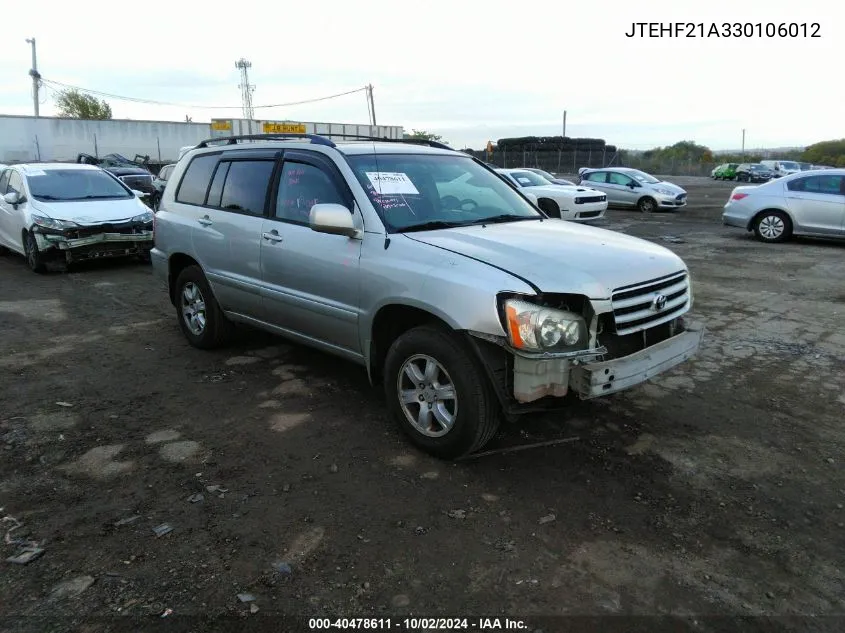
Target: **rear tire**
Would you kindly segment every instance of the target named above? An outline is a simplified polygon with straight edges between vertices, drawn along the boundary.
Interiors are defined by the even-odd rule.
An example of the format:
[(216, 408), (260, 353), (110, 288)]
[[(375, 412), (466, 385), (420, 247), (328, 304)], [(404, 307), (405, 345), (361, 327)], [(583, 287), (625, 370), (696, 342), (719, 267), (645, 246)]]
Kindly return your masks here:
[(561, 218), (560, 208), (556, 202), (552, 200), (548, 199), (540, 199), (538, 202), (538, 207), (544, 212), (548, 215), (553, 218)]
[(177, 317), (181, 330), (192, 346), (201, 349), (212, 349), (224, 346), (231, 337), (233, 327), (220, 308), (202, 271), (197, 265), (191, 265), (182, 270), (176, 281), (174, 289), (174, 300)]
[(771, 243), (783, 242), (789, 239), (792, 233), (792, 225), (789, 216), (783, 212), (775, 210), (762, 211), (755, 219), (754, 224), (754, 231), (757, 238), (762, 242)]
[(424, 325), (409, 330), (397, 338), (388, 350), (384, 367), (384, 387), (389, 411), (394, 420), (417, 447), (441, 459), (453, 459), (481, 449), (495, 434), (500, 422), (501, 410), (492, 386), (480, 363), (457, 335), (441, 327), (430, 325)]

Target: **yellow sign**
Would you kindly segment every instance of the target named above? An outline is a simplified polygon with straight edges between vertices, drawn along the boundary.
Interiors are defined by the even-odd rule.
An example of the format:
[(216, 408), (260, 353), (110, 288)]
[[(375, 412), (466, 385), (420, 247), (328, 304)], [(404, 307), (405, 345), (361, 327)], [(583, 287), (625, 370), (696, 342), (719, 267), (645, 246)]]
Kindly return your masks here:
[(212, 120), (211, 125), (212, 130), (217, 131), (232, 131), (232, 124), (231, 120), (221, 120)]
[(266, 134), (306, 134), (306, 125), (299, 123), (286, 123), (264, 122), (263, 125), (263, 132)]

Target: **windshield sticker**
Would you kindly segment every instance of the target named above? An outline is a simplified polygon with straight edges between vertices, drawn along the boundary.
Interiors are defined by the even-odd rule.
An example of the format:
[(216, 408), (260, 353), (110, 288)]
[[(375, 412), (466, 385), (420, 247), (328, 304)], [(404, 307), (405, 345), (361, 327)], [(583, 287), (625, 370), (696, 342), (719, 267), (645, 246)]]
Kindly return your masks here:
[(28, 177), (35, 176), (45, 176), (47, 175), (45, 171), (41, 170), (35, 170), (33, 171), (29, 171), (25, 172)]
[(531, 180), (529, 178), (521, 177), (517, 179), (521, 184), (525, 185), (529, 185), (531, 184)]
[(383, 195), (400, 194), (419, 195), (419, 192), (410, 179), (405, 173), (395, 172), (365, 172), (368, 178), (378, 192)]

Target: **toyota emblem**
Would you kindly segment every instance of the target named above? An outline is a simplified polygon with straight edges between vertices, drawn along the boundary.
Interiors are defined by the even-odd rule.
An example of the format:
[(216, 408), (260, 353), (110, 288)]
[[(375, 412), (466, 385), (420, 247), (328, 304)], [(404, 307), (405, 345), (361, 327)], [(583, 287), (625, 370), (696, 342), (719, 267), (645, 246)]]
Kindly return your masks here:
[(662, 311), (665, 307), (667, 300), (666, 296), (661, 294), (656, 294), (653, 298), (651, 306), (652, 310), (657, 311), (657, 312)]

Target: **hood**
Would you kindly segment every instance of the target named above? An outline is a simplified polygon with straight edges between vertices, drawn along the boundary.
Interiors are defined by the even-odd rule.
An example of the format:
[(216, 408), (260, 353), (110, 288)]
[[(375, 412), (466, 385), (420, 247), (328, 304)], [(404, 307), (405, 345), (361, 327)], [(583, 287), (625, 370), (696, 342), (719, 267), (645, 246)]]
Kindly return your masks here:
[(141, 167), (123, 166), (102, 166), (103, 169), (117, 176), (140, 175), (152, 176), (151, 172)]
[(584, 192), (593, 193), (597, 195), (605, 195), (604, 192), (578, 185), (547, 185), (524, 187), (525, 190), (536, 195), (546, 195), (550, 196), (559, 195), (564, 192), (569, 193), (579, 193)]
[(684, 262), (669, 249), (644, 240), (603, 229), (554, 219), (542, 221), (528, 221), (456, 228), (404, 234), (410, 239), (476, 259), (514, 274), (530, 282), (544, 292), (583, 294), (592, 299), (608, 299), (614, 289), (686, 270)]
[(686, 193), (684, 189), (679, 186), (669, 182), (665, 181), (660, 182), (655, 184), (649, 185), (652, 187), (665, 189), (670, 191), (675, 194), (679, 194)]
[(37, 213), (48, 216), (53, 219), (68, 220), (81, 225), (93, 225), (125, 221), (151, 210), (137, 198), (133, 197), (128, 199), (110, 200), (94, 200), (67, 202), (48, 202), (34, 201), (33, 207)]

